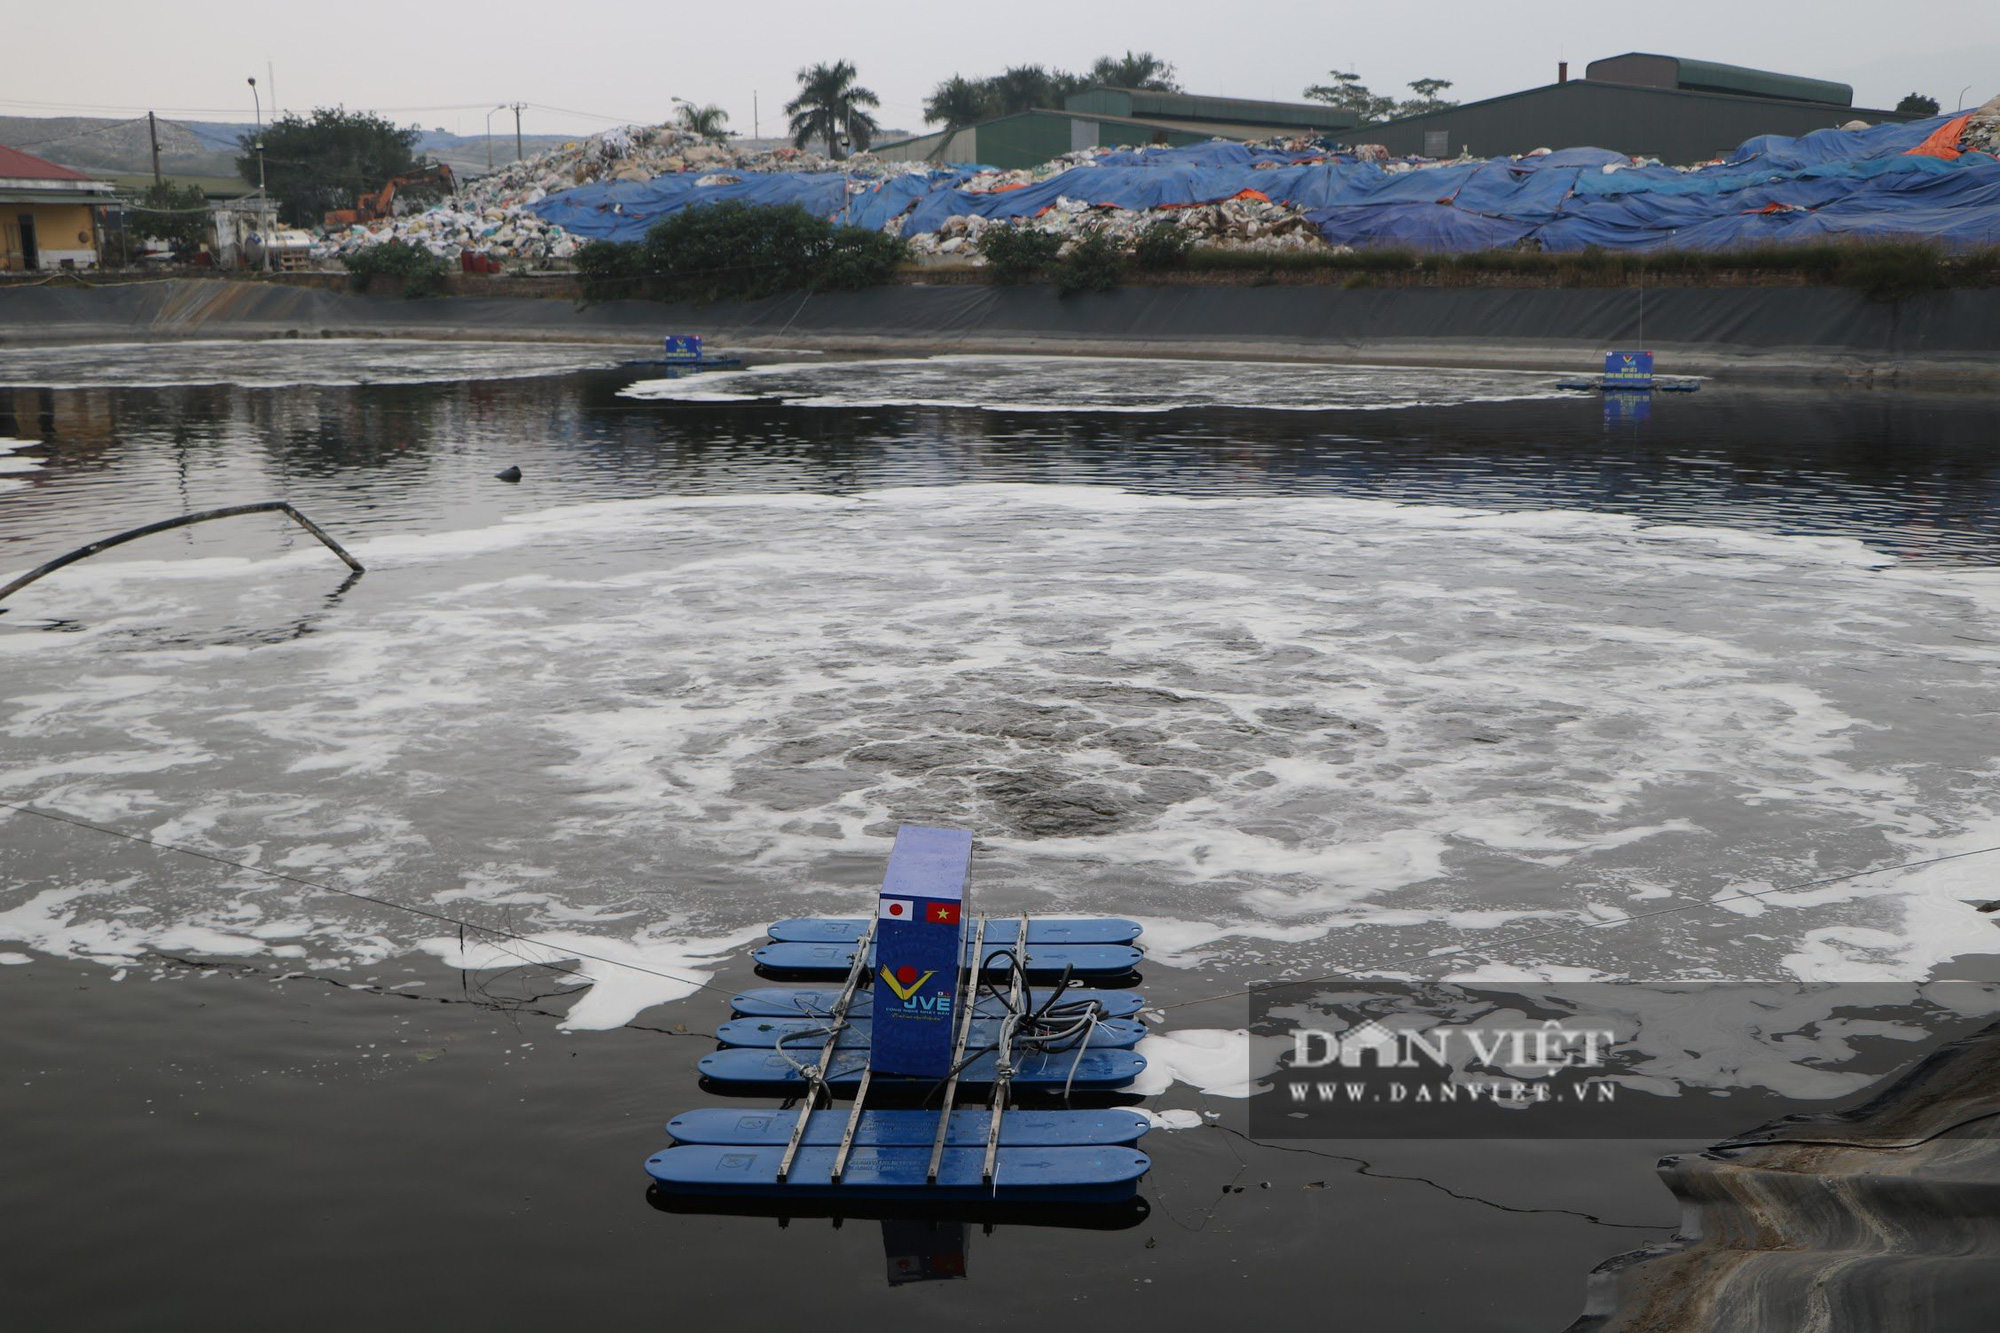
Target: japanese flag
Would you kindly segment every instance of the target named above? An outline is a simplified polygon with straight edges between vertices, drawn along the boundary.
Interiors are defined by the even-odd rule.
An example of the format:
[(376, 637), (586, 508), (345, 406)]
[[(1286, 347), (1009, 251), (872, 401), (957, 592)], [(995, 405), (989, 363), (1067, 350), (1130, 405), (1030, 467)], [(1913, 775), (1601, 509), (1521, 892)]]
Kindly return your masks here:
[(885, 920), (912, 921), (917, 919), (914, 903), (910, 899), (886, 898), (879, 899), (878, 917)]

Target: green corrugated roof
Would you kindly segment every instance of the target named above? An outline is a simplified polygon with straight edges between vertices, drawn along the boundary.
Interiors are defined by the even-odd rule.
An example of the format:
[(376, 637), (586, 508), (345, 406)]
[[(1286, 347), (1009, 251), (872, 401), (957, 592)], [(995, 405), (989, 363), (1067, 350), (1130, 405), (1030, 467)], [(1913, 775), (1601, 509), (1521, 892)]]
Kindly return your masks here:
[(1128, 118), (1215, 122), (1236, 126), (1330, 130), (1352, 128), (1358, 121), (1353, 113), (1322, 105), (1278, 102), (1103, 87), (1096, 87), (1066, 97), (1065, 109), (1078, 113)]
[(1706, 61), (1675, 58), (1678, 66), (1677, 86), (1684, 90), (1721, 92), (1847, 106), (1853, 103), (1853, 88), (1848, 84)]

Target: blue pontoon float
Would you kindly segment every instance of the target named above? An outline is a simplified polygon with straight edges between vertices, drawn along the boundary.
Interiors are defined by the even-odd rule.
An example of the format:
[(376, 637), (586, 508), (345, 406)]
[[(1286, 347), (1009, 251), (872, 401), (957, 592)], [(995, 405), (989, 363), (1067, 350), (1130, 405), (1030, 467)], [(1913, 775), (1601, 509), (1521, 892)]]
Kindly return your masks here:
[(622, 362), (620, 366), (632, 368), (665, 369), (669, 378), (710, 370), (740, 368), (743, 363), (740, 357), (706, 355), (701, 335), (666, 335), (660, 357)]
[(1701, 386), (1698, 380), (1686, 378), (1672, 379), (1655, 376), (1652, 351), (1614, 351), (1606, 353), (1604, 370), (1600, 376), (1569, 378), (1557, 381), (1556, 387), (1565, 390), (1589, 392), (1697, 392)]
[[(704, 1085), (731, 1091), (773, 1090), (801, 1099), (797, 1110), (706, 1109), (687, 1112), (667, 1123), (675, 1144), (646, 1161), (656, 1190), (675, 1197), (823, 1201), (1109, 1203), (1131, 1200), (1151, 1163), (1135, 1146), (1150, 1122), (1132, 1110), (1022, 1109), (1012, 1104), (1016, 1090), (1101, 1094), (1130, 1086), (1147, 1064), (1135, 1050), (1145, 1031), (1134, 1018), (1144, 1001), (1132, 992), (1080, 988), (1075, 977), (1130, 977), (1140, 959), (1137, 923), (1111, 919), (1037, 921), (970, 916), (965, 906), (972, 837), (962, 830), (904, 827), (898, 832), (874, 918), (790, 919), (772, 925), (773, 943), (754, 952), (760, 970), (843, 979), (838, 987), (762, 987), (735, 997), (735, 1016), (718, 1030), (720, 1049), (700, 1061)], [(984, 1107), (961, 1108), (959, 1094), (983, 1088)], [(836, 1090), (853, 1098), (844, 1111), (830, 1105)], [(871, 1092), (901, 1104), (871, 1107)]]

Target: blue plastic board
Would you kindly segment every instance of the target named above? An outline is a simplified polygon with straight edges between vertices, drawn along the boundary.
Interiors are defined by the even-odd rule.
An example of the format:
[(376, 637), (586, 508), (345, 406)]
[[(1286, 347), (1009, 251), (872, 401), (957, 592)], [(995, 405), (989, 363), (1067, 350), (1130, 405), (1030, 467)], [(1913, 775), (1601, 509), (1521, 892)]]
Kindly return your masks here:
[(1652, 387), (1654, 357), (1651, 351), (1616, 351), (1605, 354), (1604, 387), (1608, 389), (1618, 388), (1635, 389)]
[[(802, 1018), (742, 1017), (721, 1024), (716, 1038), (726, 1046), (771, 1049), (782, 1036), (789, 1051), (802, 1058), (815, 1055), (825, 1042), (825, 1025), (819, 1020)], [(1131, 1048), (1146, 1035), (1142, 1024), (1128, 1020), (1101, 1021), (1090, 1031), (1090, 1047)], [(1000, 1025), (998, 1019), (975, 1019), (968, 1038), (969, 1051), (998, 1043)], [(850, 1023), (842, 1032), (836, 1049), (861, 1048), (870, 1045), (871, 1023)]]
[(925, 1147), (857, 1147), (851, 1152), (840, 1182), (830, 1180), (836, 1147), (801, 1148), (786, 1181), (776, 1178), (785, 1150), (779, 1146), (680, 1145), (649, 1157), (646, 1171), (664, 1190), (703, 1195), (779, 1195), (802, 1198), (850, 1196), (874, 1199), (1031, 1199), (1052, 1202), (1111, 1202), (1131, 1197), (1151, 1164), (1146, 1154), (1132, 1147), (1002, 1147), (998, 1153), (993, 1182), (983, 1180), (984, 1147), (946, 1148), (936, 1184), (926, 1183), (930, 1151)]
[[(972, 833), (965, 830), (904, 826), (898, 830), (878, 899), (875, 956), (870, 962), (873, 999), (870, 1038), (873, 1066), (879, 1073), (942, 1078), (949, 1068), (954, 1037), (954, 1010), (962, 951), (964, 896), (973, 843)], [(850, 960), (857, 933), (846, 937)]]
[[(1135, 1111), (1116, 1109), (1096, 1111), (1008, 1109), (1001, 1117), (1001, 1147), (1118, 1145), (1135, 1143), (1147, 1132), (1151, 1122)], [(744, 1111), (733, 1108), (709, 1108), (686, 1112), (669, 1121), (666, 1128), (678, 1143), (784, 1147), (789, 1141), (797, 1120), (797, 1111)], [(853, 1141), (858, 1146), (932, 1146), (940, 1117), (936, 1110), (864, 1110)], [(951, 1112), (947, 1140), (948, 1146), (984, 1147), (989, 1129), (990, 1112), (970, 1109)], [(808, 1120), (802, 1143), (807, 1146), (838, 1146), (850, 1118), (847, 1108), (816, 1111)]]
[[(838, 989), (776, 986), (753, 988), (733, 996), (731, 1003), (734, 1014), (749, 1017), (822, 1017), (830, 1013), (839, 997)], [(1143, 994), (1134, 990), (1106, 990), (1072, 987), (1063, 992), (1061, 1003), (1097, 1002), (1107, 1018), (1128, 1018), (1144, 1007)], [(1001, 1017), (1005, 1010), (1002, 1002), (989, 994), (979, 998), (974, 1011), (976, 1017)], [(872, 1013), (872, 994), (865, 991), (858, 993), (848, 1013), (851, 1019), (868, 1019)], [(1050, 990), (1030, 988), (1025, 999), (1029, 1008), (1038, 1008), (1049, 999)]]
[[(1067, 965), (1078, 975), (1121, 976), (1135, 970), (1143, 960), (1142, 952), (1129, 945), (1037, 946), (1030, 943), (1024, 964), (1030, 974), (1042, 980), (1059, 975)], [(852, 965), (855, 945), (787, 943), (765, 945), (752, 952), (756, 965), (776, 972), (836, 976), (844, 976)], [(1007, 969), (1003, 961), (989, 961), (986, 971), (989, 976), (1005, 976)]]
[[(1074, 1071), (1071, 1087), (1078, 1090), (1115, 1089), (1129, 1084), (1146, 1066), (1145, 1058), (1129, 1050), (1089, 1048), (1082, 1051), (1028, 1052), (1016, 1059), (1015, 1085), (1061, 1089)], [(797, 1065), (808, 1062), (771, 1049), (725, 1048), (703, 1057), (698, 1063), (701, 1075), (720, 1084), (799, 1085), (805, 1081)], [(858, 1049), (836, 1052), (828, 1069), (827, 1082), (837, 1088), (857, 1084), (869, 1060), (867, 1051)], [(997, 1053), (989, 1051), (970, 1061), (960, 1075), (962, 1085), (991, 1083), (997, 1064)], [(875, 1082), (879, 1086), (885, 1078), (878, 1069)]]
[(671, 360), (699, 361), (703, 359), (702, 337), (698, 335), (668, 335), (663, 340), (663, 358)]
[[(1028, 939), (1031, 944), (1131, 944), (1138, 939), (1143, 930), (1138, 922), (1112, 918), (1030, 919)], [(793, 918), (772, 923), (769, 937), (776, 942), (841, 943), (856, 941), (867, 927), (865, 920), (858, 918)], [(988, 920), (983, 938), (988, 945), (1013, 945), (1019, 934), (1019, 921), (1013, 918)], [(975, 927), (968, 922), (964, 934), (969, 941)]]

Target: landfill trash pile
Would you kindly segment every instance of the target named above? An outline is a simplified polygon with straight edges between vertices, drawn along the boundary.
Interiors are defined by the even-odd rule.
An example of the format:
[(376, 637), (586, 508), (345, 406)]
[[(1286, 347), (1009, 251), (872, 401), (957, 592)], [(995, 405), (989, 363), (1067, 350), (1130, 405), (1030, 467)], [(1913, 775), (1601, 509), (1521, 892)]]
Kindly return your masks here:
[(605, 184), (644, 184), (665, 177), (704, 191), (740, 184), (755, 175), (846, 175), (862, 181), (929, 170), (921, 164), (879, 162), (864, 155), (837, 163), (814, 152), (785, 147), (745, 153), (667, 125), (651, 127), (626, 126), (593, 135), (466, 182), (454, 197), (430, 208), (385, 220), (332, 231), (312, 250), (315, 261), (332, 261), (365, 246), (395, 240), (420, 244), (435, 254), (453, 259), (465, 251), (541, 269), (568, 260), (585, 239), (535, 211), (543, 201), (581, 187)]
[(744, 153), (666, 127), (622, 129), (591, 137), (468, 184), (456, 198), (430, 210), (328, 236), (312, 252), (322, 262), (387, 239), (408, 239), (446, 257), (464, 251), (535, 267), (562, 266), (586, 239), (639, 240), (655, 222), (692, 206), (726, 202), (800, 206), (830, 221), (902, 235), (920, 256), (962, 256), (976, 264), (979, 235), (995, 222), (1028, 225), (1073, 239), (1100, 229), (1127, 240), (1164, 217), (1205, 245), (1267, 253), (1388, 245), (1438, 253), (1507, 247), (1569, 252), (1585, 249), (1725, 248), (1837, 237), (1930, 239), (1953, 247), (2000, 244), (2000, 97), (1962, 116), (1753, 138), (1725, 157), (1694, 166), (1674, 166), (1598, 148), (1540, 149), (1517, 157), (1444, 160), (1390, 157), (1378, 145), (1343, 146), (1312, 139), (1080, 150), (1025, 170), (882, 161), (864, 154), (838, 162), (790, 147)]
[(2000, 156), (2000, 95), (1971, 111), (1958, 114), (1949, 119), (1917, 149), (1912, 151), (1938, 156), (1950, 160), (1967, 153), (1979, 153), (1989, 156)]
[(1065, 248), (1093, 232), (1101, 232), (1128, 246), (1157, 221), (1164, 220), (1183, 230), (1194, 244), (1254, 253), (1329, 252), (1347, 248), (1331, 246), (1300, 207), (1243, 197), (1202, 205), (1143, 211), (1093, 206), (1065, 195), (1043, 216), (1010, 222), (974, 214), (949, 216), (935, 232), (923, 232), (909, 238), (912, 251), (919, 256), (961, 256), (976, 264), (985, 262), (979, 256), (979, 240), (991, 226), (1019, 225), (1064, 236)]

